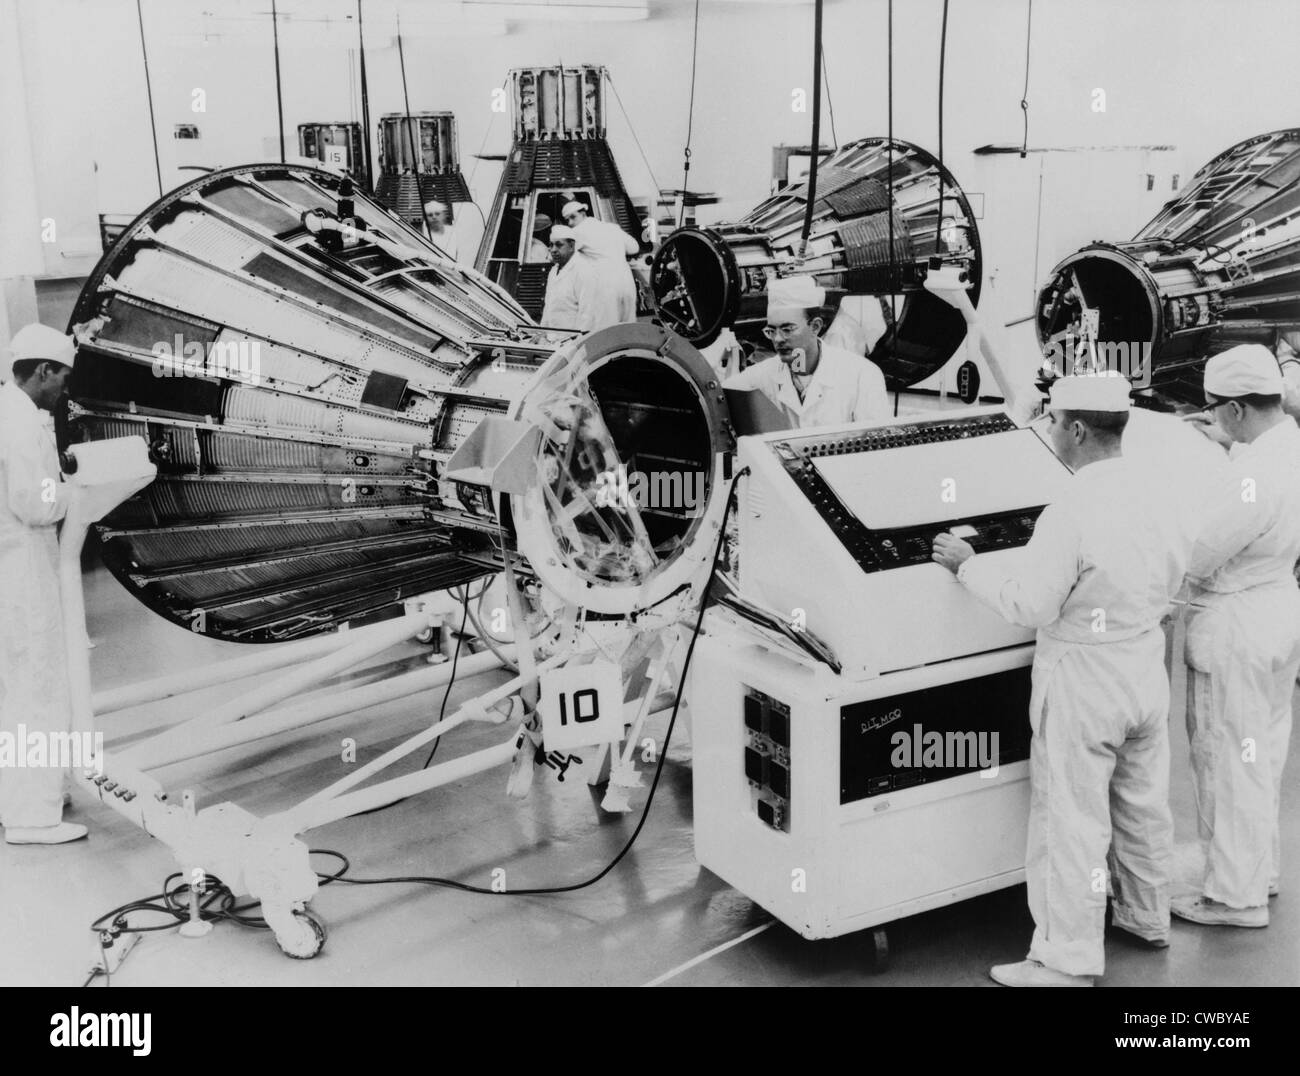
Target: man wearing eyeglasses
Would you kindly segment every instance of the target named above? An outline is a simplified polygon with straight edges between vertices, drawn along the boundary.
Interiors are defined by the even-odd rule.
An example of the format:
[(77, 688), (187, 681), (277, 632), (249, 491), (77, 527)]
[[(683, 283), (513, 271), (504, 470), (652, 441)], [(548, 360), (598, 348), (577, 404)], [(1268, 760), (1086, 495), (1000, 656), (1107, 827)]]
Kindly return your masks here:
[(598, 286), (607, 293), (610, 301), (616, 308), (618, 322), (630, 322), (636, 319), (636, 286), (627, 259), (639, 252), (640, 248), (635, 239), (616, 224), (592, 219), (585, 204), (572, 199), (562, 207), (562, 215), (566, 225), (573, 232), (578, 256), (587, 259), (594, 270)]
[(1267, 927), (1269, 920), (1268, 898), (1277, 892), (1279, 873), (1279, 810), (1280, 780), (1292, 726), (1292, 696), (1300, 660), (1300, 594), (1292, 571), (1300, 552), (1300, 427), (1283, 409), (1284, 381), (1276, 359), (1264, 345), (1237, 346), (1209, 359), (1204, 372), (1205, 409), (1232, 443), (1228, 473), (1214, 488), (1187, 571), (1192, 586), (1184, 657), (1188, 668), (1187, 718), (1200, 834), (1207, 856), (1201, 895), (1173, 901), (1172, 914), (1203, 926)]
[(791, 428), (829, 425), (888, 417), (891, 412), (884, 377), (879, 367), (867, 359), (823, 342), (825, 292), (811, 276), (801, 275), (769, 280), (767, 323), (763, 330), (776, 353), (726, 381), (728, 389), (758, 390), (785, 413)]

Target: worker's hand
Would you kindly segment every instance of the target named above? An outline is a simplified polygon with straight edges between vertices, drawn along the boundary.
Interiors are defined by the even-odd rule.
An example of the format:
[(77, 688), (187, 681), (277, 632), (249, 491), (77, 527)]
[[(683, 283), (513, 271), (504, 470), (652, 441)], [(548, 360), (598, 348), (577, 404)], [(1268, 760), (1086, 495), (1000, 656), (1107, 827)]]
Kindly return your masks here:
[(975, 553), (973, 547), (965, 541), (949, 533), (945, 532), (937, 535), (934, 541), (932, 551), (932, 559), (955, 574), (963, 563)]
[(1200, 432), (1210, 440), (1226, 448), (1232, 444), (1232, 440), (1222, 429), (1211, 415), (1203, 411), (1196, 411), (1183, 416), (1182, 420)]

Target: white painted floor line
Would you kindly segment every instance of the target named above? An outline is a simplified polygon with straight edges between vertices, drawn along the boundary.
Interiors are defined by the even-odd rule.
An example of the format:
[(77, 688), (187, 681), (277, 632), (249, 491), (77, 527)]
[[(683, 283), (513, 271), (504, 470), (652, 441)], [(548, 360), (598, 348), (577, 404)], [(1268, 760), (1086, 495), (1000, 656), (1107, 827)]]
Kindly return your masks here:
[(776, 924), (777, 920), (771, 920), (732, 940), (722, 944), (694, 958), (663, 974), (643, 986), (652, 987), (660, 985), (699, 964), (726, 950), (731, 948), (760, 934)]

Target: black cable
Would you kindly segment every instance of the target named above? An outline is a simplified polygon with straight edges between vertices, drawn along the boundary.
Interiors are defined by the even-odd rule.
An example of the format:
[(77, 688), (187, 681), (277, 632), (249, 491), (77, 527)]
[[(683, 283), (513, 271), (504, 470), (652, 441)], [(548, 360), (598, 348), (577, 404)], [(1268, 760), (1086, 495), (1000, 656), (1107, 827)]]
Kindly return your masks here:
[(944, 215), (944, 139), (943, 134), (944, 112), (944, 92), (946, 57), (946, 41), (949, 0), (944, 0), (942, 17), (938, 83), (938, 163), (939, 167), (938, 188), (938, 201), (936, 225), (935, 252), (939, 253), (939, 244), (942, 234)]
[(805, 255), (813, 219), (820, 151), (821, 73), (823, 0), (815, 0), (814, 22), (813, 75), (813, 107), (810, 166), (808, 178), (804, 222), (802, 227), (799, 254), (801, 258)]
[[(462, 620), (457, 635), (456, 645), (453, 655), (451, 670), (439, 711), (438, 724), (444, 719), (449, 696), (456, 679), (458, 660), (464, 636), (465, 628), (468, 617), (469, 599), (468, 585), (464, 587)], [(441, 734), (434, 741), (427, 758), (421, 768), (426, 770), (432, 761), (441, 741)], [(486, 592), (488, 584), (480, 591), (479, 598)]]
[(146, 42), (143, 23), (141, 0), (136, 0), (143, 61), (150, 118), (159, 197), (163, 196), (163, 190), (155, 113), (153, 101)]
[(693, 127), (693, 116), (696, 80), (700, 0), (695, 0), (694, 11), (694, 23), (690, 88), (688, 111), (688, 127), (684, 152), (684, 162), (681, 199), (678, 222), (678, 228), (683, 227), (686, 208)]
[(501, 891), (434, 876), (405, 876), (381, 878), (337, 878), (340, 882), (356, 885), (371, 885), (405, 883), (439, 886), (465, 892), (496, 896), (548, 895), (577, 891), (599, 882), (619, 864), (637, 840), (647, 820), (659, 782), (679, 710), (683, 691), (695, 646), (709, 602), (710, 587), (718, 566), (726, 535), (726, 527), (732, 507), (732, 493), (739, 478), (748, 473), (748, 467), (734, 473), (727, 490), (723, 513), (707, 580), (703, 585), (698, 611), (679, 678), (673, 707), (653, 778), (637, 825), (619, 853), (599, 872), (586, 880), (559, 886), (520, 888)]
[(888, 0), (887, 14), (887, 187), (890, 193), (891, 204), (888, 211), (889, 243), (889, 277), (890, 323), (889, 330), (891, 345), (897, 338), (897, 311), (896, 306), (897, 278), (892, 179), (894, 141), (893, 134), (893, 0)]
[(421, 163), (417, 153), (412, 116), (410, 110), (408, 88), (404, 60), (404, 52), (400, 24), (400, 12), (397, 16), (397, 41), (405, 110), (407, 133), (415, 175), (416, 187), (421, 214), (426, 236), (431, 238), (432, 235), (425, 206), (424, 192), (421, 186)]
[(1025, 74), (1024, 86), (1020, 103), (1023, 115), (1024, 130), (1022, 146), (1020, 156), (1023, 160), (1027, 156), (1028, 140), (1028, 102), (1027, 98), (1029, 82), (1030, 64), (1030, 49), (1032, 22), (1032, 0), (1028, 0), (1026, 39)]
[(363, 156), (367, 179), (365, 186), (365, 193), (373, 192), (375, 181), (372, 154), (367, 72), (365, 59), (362, 0), (357, 0), (357, 20), (359, 39), (359, 72), (362, 112), (363, 134)]
[(286, 153), (282, 101), (280, 62), (280, 57), (278, 45), (278, 18), (276, 0), (272, 0), (271, 5), (273, 32), (273, 44), (277, 108), (280, 149), (280, 160), (283, 165), (286, 161)]
[[(728, 486), (707, 582), (702, 585), (698, 611), (679, 678), (673, 707), (653, 778), (637, 825), (618, 854), (598, 873), (583, 881), (560, 886), (527, 888), (499, 891), (434, 876), (403, 876), (384, 878), (350, 878), (345, 876), (351, 865), (346, 855), (330, 849), (311, 849), (309, 855), (333, 855), (341, 861), (340, 869), (332, 873), (316, 872), (321, 888), (335, 881), (355, 885), (376, 885), (405, 883), (431, 885), (486, 895), (546, 895), (577, 891), (599, 882), (615, 868), (632, 848), (644, 827), (660, 781), (695, 647), (709, 603), (709, 593), (725, 541), (735, 485), (749, 470), (745, 468), (734, 474)], [(116, 933), (142, 933), (169, 929), (189, 919), (188, 900), (181, 902), (181, 895), (188, 897), (190, 887), (186, 882), (173, 889), (169, 888), (172, 880), (183, 876), (175, 872), (165, 880), (163, 892), (122, 906), (96, 919), (90, 929), (100, 932), (111, 922)], [(205, 877), (204, 898), (200, 904), (200, 918), (207, 921), (228, 920), (253, 929), (269, 929), (264, 919), (242, 914), (261, 903), (256, 901), (238, 907), (230, 890), (214, 876)], [(130, 927), (125, 918), (130, 912), (139, 910), (158, 912), (168, 916), (171, 921), (157, 926)], [(219, 899), (221, 904), (214, 913), (204, 914)], [(94, 974), (82, 985), (90, 985)]]
[[(173, 887), (173, 881), (184, 877), (179, 871), (165, 878), (162, 892), (127, 903), (97, 918), (90, 927), (99, 937), (102, 968), (96, 968), (82, 985), (85, 987), (102, 974), (107, 988), (111, 983), (105, 938), (112, 939), (124, 934), (142, 934), (171, 929), (190, 920), (189, 895), (192, 887), (185, 882)], [(244, 914), (260, 905), (260, 901), (251, 901), (239, 906), (232, 891), (214, 875), (206, 875), (200, 891), (199, 920), (212, 922), (227, 921), (252, 929), (270, 929), (265, 919)], [(320, 888), (342, 879), (352, 864), (343, 853), (328, 849), (311, 849), (308, 855), (328, 855), (340, 860), (340, 867), (334, 872), (315, 871)], [(149, 912), (166, 916), (166, 922), (149, 925), (130, 925), (127, 917), (134, 912)]]

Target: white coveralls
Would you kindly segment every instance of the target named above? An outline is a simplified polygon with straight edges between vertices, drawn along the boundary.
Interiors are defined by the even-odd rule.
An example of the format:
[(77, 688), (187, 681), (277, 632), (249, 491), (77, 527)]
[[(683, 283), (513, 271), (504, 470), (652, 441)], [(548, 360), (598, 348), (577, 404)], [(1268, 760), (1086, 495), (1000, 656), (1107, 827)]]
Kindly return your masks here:
[(577, 256), (587, 259), (594, 271), (593, 276), (604, 297), (604, 301), (617, 315), (612, 324), (636, 321), (636, 285), (626, 258), (638, 253), (640, 248), (635, 240), (616, 224), (593, 219), (589, 217), (573, 229)]
[(1168, 682), (1160, 620), (1181, 585), (1189, 550), (1187, 538), (1155, 482), (1120, 458), (1085, 465), (1072, 478), (1063, 497), (1043, 511), (1013, 577), (989, 557), (972, 556), (960, 567), (958, 580), (1012, 623), (1038, 628), (1032, 672), (1030, 781), (1031, 797), (1026, 858), (1028, 900), (1035, 927), (1029, 958), (1066, 974), (1096, 976), (1104, 972), (1104, 922), (1108, 852), (1116, 923), (1148, 939), (1167, 934), (1169, 923), (1168, 871), (1174, 833), (1169, 805)]
[(574, 254), (564, 266), (554, 265), (548, 275), (545, 302), (540, 323), (545, 327), (591, 331), (618, 323), (618, 312), (606, 289), (600, 288), (595, 279), (595, 272), (590, 264)]
[(879, 367), (866, 358), (821, 342), (820, 359), (801, 402), (788, 365), (774, 354), (725, 381), (725, 388), (759, 390), (777, 406), (783, 409), (793, 428), (820, 426), (890, 417), (891, 411), (884, 377)]
[(1188, 669), (1187, 717), (1200, 834), (1207, 856), (1203, 896), (1236, 908), (1267, 905), (1269, 884), (1278, 881), (1280, 782), (1292, 725), (1292, 695), (1300, 662), (1300, 597), (1293, 571), (1300, 548), (1300, 430), (1289, 416), (1248, 444), (1234, 445), (1228, 473), (1210, 497), (1209, 518), (1194, 546), (1188, 572), (1193, 584), (1188, 608), (1185, 659)]
[[(20, 724), (30, 733), (68, 732), (71, 724), (58, 578), (58, 545), (55, 524), (66, 515), (69, 490), (62, 482), (53, 430), (31, 399), (11, 381), (0, 386), (0, 691), (0, 730), (17, 738)], [(63, 770), (57, 766), (0, 769), (0, 825), (18, 828), (55, 826), (62, 820)], [(22, 753), (27, 745), (15, 739), (15, 750)]]

